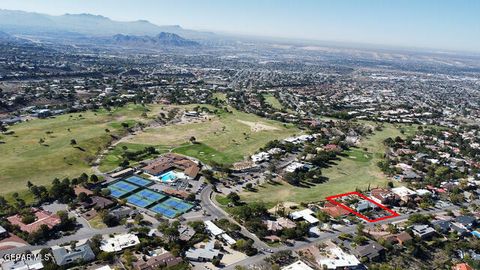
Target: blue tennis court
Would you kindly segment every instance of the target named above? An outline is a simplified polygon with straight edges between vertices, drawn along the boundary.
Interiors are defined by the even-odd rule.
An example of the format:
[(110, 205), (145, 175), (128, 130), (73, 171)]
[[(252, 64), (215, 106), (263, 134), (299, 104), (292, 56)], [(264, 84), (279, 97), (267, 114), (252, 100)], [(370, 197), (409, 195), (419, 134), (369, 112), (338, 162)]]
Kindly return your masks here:
[(121, 190), (111, 186), (109, 186), (108, 189), (110, 190), (110, 194), (111, 196), (116, 198), (120, 198), (129, 192), (122, 190)]
[(117, 189), (124, 190), (124, 191), (131, 192), (138, 189), (139, 187), (135, 185), (128, 183), (124, 181), (119, 181), (115, 183), (110, 185), (111, 186)]
[(135, 195), (132, 195), (127, 198), (127, 202), (142, 208), (145, 208), (154, 203), (156, 202), (152, 201), (151, 201), (141, 197), (134, 194)]
[(163, 204), (180, 212), (186, 212), (192, 208), (194, 206), (181, 200), (176, 198), (170, 197), (172, 198), (167, 199)]
[(144, 189), (134, 194), (140, 197), (144, 198), (153, 202), (157, 202), (166, 197), (165, 195), (158, 193), (148, 189)]
[(153, 212), (160, 214), (169, 218), (175, 218), (178, 213), (178, 212), (165, 206), (161, 204), (158, 204), (150, 208)]
[(124, 179), (126, 181), (130, 183), (135, 184), (139, 186), (144, 187), (151, 185), (153, 182), (149, 180), (136, 176), (131, 176), (131, 177)]

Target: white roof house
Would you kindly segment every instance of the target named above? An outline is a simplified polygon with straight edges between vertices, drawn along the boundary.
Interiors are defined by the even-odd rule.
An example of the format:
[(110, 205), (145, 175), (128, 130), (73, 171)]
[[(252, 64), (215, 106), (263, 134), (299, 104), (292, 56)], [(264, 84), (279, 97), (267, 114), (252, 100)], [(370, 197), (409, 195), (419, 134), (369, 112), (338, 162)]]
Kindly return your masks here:
[(417, 195), (422, 196), (426, 195), (430, 195), (433, 193), (428, 190), (424, 189), (417, 189), (416, 192)]
[(302, 261), (300, 260), (282, 268), (280, 269), (285, 270), (315, 270), (309, 266)]
[(289, 172), (290, 173), (294, 172), (299, 169), (301, 169), (305, 167), (305, 164), (298, 162), (293, 162), (287, 166), (284, 170), (285, 172)]
[(346, 253), (341, 249), (337, 247), (333, 247), (328, 250), (328, 251), (331, 255), (333, 255), (328, 258), (321, 259), (318, 261), (321, 266), (325, 266), (328, 268), (326, 269), (331, 269), (344, 268), (357, 266), (361, 264), (361, 262), (353, 255)]
[(209, 231), (209, 233), (215, 237), (218, 237), (223, 239), (227, 244), (232, 245), (236, 243), (237, 242), (224, 231), (212, 222), (213, 221), (207, 220), (209, 221), (204, 221), (206, 228), (207, 231)]
[(390, 191), (396, 194), (402, 198), (402, 200), (405, 198), (410, 197), (416, 195), (416, 192), (406, 187), (402, 186), (394, 188), (390, 189), (392, 190)]
[(120, 251), (126, 248), (134, 246), (140, 243), (139, 239), (136, 235), (132, 234), (123, 234), (121, 235), (117, 235), (112, 238), (104, 239), (101, 244), (100, 248), (102, 251), (109, 252), (115, 252)]
[(232, 245), (236, 243), (236, 242), (233, 238), (228, 235), (228, 234), (225, 233), (221, 235), (221, 236), (227, 244)]
[(309, 223), (311, 224), (315, 224), (319, 222), (319, 220), (315, 217), (314, 216), (314, 212), (308, 208), (303, 210), (290, 213), (290, 218), (292, 218), (294, 220), (303, 219)]
[(204, 222), (207, 230), (214, 236), (216, 236), (220, 235), (224, 233), (224, 231), (212, 222), (213, 221), (208, 220)]
[(266, 152), (261, 152), (256, 154), (255, 154), (251, 156), (252, 161), (255, 163), (260, 163), (264, 161), (266, 161), (270, 159), (270, 154)]
[(7, 233), (6, 229), (1, 226), (0, 227), (0, 236)]
[(40, 260), (36, 260), (16, 261), (8, 261), (2, 264), (0, 268), (4, 270), (39, 270), (44, 268), (44, 266), (41, 260), (39, 259)]
[(195, 261), (210, 261), (219, 256), (220, 255), (220, 251), (214, 248), (214, 241), (211, 241), (202, 247), (197, 247), (199, 248), (193, 247), (191, 248), (185, 252), (185, 257), (190, 260)]

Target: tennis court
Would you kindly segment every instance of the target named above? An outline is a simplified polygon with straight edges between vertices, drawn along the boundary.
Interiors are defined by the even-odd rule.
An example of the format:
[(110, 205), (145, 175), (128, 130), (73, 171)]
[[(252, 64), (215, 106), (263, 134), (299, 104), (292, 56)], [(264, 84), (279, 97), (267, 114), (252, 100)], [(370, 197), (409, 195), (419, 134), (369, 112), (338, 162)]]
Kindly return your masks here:
[(156, 202), (154, 201), (152, 201), (145, 198), (143, 198), (135, 194), (133, 195), (132, 195), (127, 198), (127, 202), (131, 204), (135, 205), (142, 208), (145, 208), (154, 203)]
[(177, 216), (178, 212), (165, 206), (161, 204), (158, 204), (154, 206), (149, 209), (154, 212), (162, 215), (167, 217), (168, 218), (174, 218)]
[(148, 189), (144, 189), (134, 194), (140, 197), (144, 198), (153, 202), (157, 202), (161, 200), (166, 197), (165, 195), (158, 193)]
[(135, 185), (128, 183), (124, 181), (119, 181), (115, 183), (110, 185), (111, 186), (117, 189), (123, 190), (129, 192), (135, 191), (135, 190), (139, 189), (139, 187)]
[(138, 186), (145, 187), (151, 185), (153, 182), (149, 180), (136, 176), (131, 176), (131, 177), (124, 179), (126, 181), (130, 183), (134, 184)]
[(194, 206), (181, 200), (176, 198), (170, 197), (172, 198), (167, 199), (163, 204), (180, 212), (184, 213), (191, 209)]
[(117, 199), (122, 197), (123, 196), (129, 192), (120, 189), (114, 188), (116, 187), (109, 186), (108, 188), (110, 191), (110, 195), (113, 197), (117, 198)]

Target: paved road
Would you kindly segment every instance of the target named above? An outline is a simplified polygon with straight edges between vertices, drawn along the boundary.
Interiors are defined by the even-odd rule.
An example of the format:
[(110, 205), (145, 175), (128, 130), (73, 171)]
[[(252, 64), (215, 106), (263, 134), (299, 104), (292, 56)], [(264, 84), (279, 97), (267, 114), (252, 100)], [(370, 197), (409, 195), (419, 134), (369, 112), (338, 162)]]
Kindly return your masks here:
[(220, 207), (215, 203), (213, 197), (215, 193), (214, 193), (211, 185), (207, 185), (201, 193), (201, 202), (202, 208), (212, 215), (213, 217), (221, 219), (223, 218), (227, 219), (231, 222), (237, 224), (241, 227), (241, 233), (246, 236), (254, 240), (254, 246), (259, 249), (265, 248), (266, 249), (271, 248), (262, 241), (254, 234), (250, 232), (244, 227), (236, 221), (227, 213)]

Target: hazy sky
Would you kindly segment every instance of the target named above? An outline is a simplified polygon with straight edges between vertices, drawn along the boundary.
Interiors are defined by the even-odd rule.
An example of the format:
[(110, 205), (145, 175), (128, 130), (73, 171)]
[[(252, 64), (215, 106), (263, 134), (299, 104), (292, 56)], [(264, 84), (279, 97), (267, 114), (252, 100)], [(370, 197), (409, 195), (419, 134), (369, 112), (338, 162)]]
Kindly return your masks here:
[(146, 19), (159, 25), (178, 24), (185, 28), (267, 36), (311, 39), (329, 41), (338, 41), (420, 47), (480, 51), (480, 0), (269, 0), (60, 0), (0, 0), (0, 8), (33, 11), (57, 15), (68, 13), (86, 13), (99, 14), (118, 20), (129, 20)]

